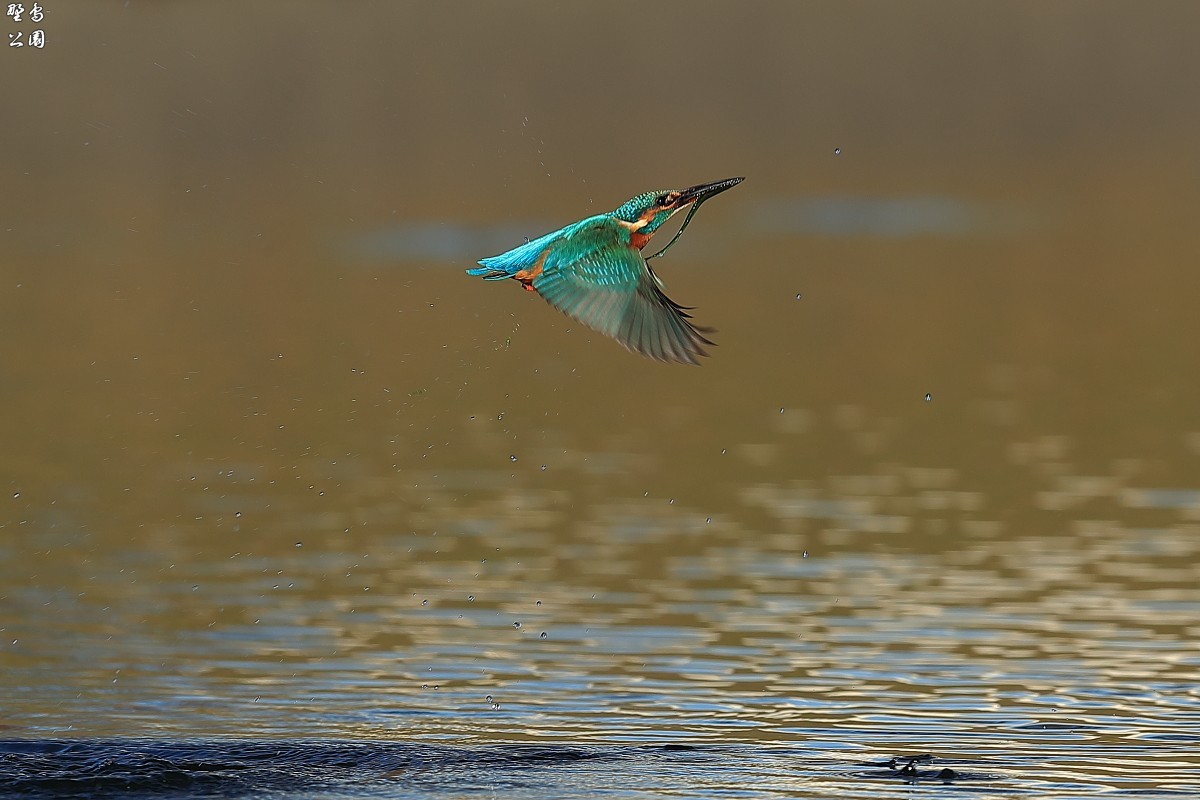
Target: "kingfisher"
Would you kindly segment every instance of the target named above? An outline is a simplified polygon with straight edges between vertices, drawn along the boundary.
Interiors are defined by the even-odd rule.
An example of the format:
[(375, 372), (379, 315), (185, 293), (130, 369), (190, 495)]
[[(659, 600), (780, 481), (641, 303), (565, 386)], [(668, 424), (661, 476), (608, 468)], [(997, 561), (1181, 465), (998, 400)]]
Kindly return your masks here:
[[(740, 183), (745, 178), (737, 177), (682, 189), (645, 192), (628, 200), (613, 211), (589, 217), (502, 253), (479, 261), (480, 267), (466, 270), (467, 274), (490, 280), (514, 279), (569, 317), (613, 339), (631, 351), (664, 362), (698, 364), (698, 357), (706, 354), (702, 346), (714, 344), (703, 335), (713, 330), (692, 324), (688, 307), (679, 305), (665, 295), (662, 282), (649, 264), (649, 260), (663, 254), (681, 235), (702, 202)], [(659, 228), (675, 213), (691, 205), (682, 227), (661, 251), (647, 258), (641, 253)]]

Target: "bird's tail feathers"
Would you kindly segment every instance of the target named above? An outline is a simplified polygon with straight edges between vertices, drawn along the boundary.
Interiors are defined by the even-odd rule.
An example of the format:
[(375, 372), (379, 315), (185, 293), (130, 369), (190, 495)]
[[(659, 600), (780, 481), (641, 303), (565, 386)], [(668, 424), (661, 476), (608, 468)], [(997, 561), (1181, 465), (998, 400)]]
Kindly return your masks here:
[(470, 276), (482, 277), (486, 280), (503, 280), (511, 277), (511, 274), (503, 270), (499, 270), (492, 267), (485, 266), (476, 268), (470, 268), (465, 271)]

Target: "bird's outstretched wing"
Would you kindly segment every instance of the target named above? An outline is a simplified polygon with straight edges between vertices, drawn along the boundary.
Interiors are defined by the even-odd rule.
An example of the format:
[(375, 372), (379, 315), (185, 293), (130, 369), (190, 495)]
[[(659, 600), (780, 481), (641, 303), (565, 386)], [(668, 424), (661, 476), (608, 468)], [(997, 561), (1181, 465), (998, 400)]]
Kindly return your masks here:
[(661, 282), (637, 249), (630, 244), (628, 232), (616, 218), (604, 217), (585, 221), (552, 244), (546, 253), (541, 272), (533, 278), (532, 287), (548, 302), (573, 319), (616, 340), (630, 350), (660, 361), (698, 364), (698, 357), (706, 354), (702, 346), (714, 344), (702, 335), (712, 330), (693, 325), (686, 308), (677, 304), (664, 294)]

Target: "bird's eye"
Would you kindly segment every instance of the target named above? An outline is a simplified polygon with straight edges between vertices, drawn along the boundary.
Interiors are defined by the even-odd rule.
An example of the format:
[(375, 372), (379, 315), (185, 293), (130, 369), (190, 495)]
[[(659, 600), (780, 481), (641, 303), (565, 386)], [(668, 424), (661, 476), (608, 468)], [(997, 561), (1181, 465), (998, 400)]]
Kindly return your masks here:
[(657, 199), (657, 204), (662, 207), (667, 207), (673, 204), (674, 200), (673, 195), (669, 194), (664, 194)]

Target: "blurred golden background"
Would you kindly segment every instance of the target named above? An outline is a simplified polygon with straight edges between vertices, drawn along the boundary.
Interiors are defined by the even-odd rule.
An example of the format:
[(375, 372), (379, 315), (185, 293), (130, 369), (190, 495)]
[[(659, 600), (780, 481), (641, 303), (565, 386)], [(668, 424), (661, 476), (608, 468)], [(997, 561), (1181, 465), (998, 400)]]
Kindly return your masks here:
[[(1200, 385), (1196, 365), (1200, 184), (1200, 7), (1193, 3), (719, 3), (44, 2), (46, 46), (0, 52), (0, 418), (0, 533), (3, 678), (16, 729), (106, 732), (131, 724), (164, 730), (393, 731), (400, 708), (432, 712), (402, 724), (448, 736), (624, 735), (642, 721), (701, 736), (710, 717), (747, 722), (762, 739), (818, 736), (788, 720), (791, 703), (844, 689), (844, 702), (807, 710), (851, 736), (880, 734), (857, 713), (900, 683), (931, 702), (954, 690), (1023, 716), (1021, 693), (1041, 680), (1072, 697), (1071, 675), (1091, 674), (1143, 718), (1172, 729), (1120, 675), (1128, 652), (1096, 645), (1097, 629), (1123, 643), (1152, 641), (1174, 654), (1145, 666), (1170, 708), (1187, 698), (1182, 675), (1196, 665), (1194, 574), (1200, 506)], [(644, 191), (745, 174), (747, 181), (704, 209), (657, 270), (719, 344), (701, 368), (669, 367), (633, 356), (509, 284), (484, 284), (462, 270), (496, 253)], [(948, 636), (930, 663), (955, 665), (949, 678), (895, 654), (920, 649), (933, 628)], [(640, 716), (591, 686), (654, 684)], [(709, 683), (688, 670), (689, 657), (749, 682)], [(507, 697), (501, 710), (473, 713), (485, 694)], [(858, 634), (885, 644), (853, 655)], [(264, 698), (251, 722), (243, 699)], [(1018, 641), (1032, 661), (1009, 660)], [(33, 30), (6, 17), (5, 32)]]

